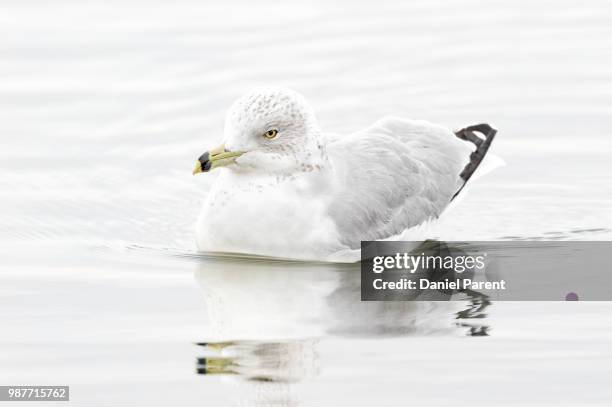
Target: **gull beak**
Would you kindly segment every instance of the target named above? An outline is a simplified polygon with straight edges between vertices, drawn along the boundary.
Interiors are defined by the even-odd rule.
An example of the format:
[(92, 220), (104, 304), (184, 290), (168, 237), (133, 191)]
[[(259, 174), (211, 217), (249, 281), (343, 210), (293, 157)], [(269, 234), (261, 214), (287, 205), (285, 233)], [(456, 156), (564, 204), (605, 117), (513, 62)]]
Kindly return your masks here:
[(206, 152), (200, 156), (192, 173), (195, 175), (202, 172), (208, 172), (216, 168), (229, 165), (234, 162), (237, 157), (238, 157), (245, 153), (239, 151), (233, 152), (226, 149), (224, 143)]

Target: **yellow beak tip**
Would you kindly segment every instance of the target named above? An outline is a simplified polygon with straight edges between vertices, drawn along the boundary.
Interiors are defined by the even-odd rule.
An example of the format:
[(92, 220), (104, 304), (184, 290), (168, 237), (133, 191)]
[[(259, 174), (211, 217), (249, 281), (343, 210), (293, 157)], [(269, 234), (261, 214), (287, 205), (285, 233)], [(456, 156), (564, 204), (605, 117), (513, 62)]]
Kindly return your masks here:
[[(235, 162), (236, 158), (244, 154), (244, 151), (226, 151), (224, 144), (208, 151), (200, 157), (196, 163), (196, 165), (192, 172), (193, 175), (204, 172), (208, 172), (216, 168), (226, 166)], [(201, 166), (204, 165), (204, 168)]]

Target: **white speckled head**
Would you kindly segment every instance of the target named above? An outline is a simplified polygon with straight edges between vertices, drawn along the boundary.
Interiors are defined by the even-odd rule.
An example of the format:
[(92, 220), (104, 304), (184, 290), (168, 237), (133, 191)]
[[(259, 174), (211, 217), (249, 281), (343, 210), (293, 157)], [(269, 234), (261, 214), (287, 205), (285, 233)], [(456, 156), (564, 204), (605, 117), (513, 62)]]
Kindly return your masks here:
[(303, 96), (293, 90), (281, 88), (265, 88), (254, 90), (240, 98), (231, 106), (226, 116), (224, 135), (226, 149), (233, 151), (247, 151), (237, 162), (243, 166), (260, 167), (275, 162), (274, 167), (283, 167), (318, 163), (322, 150), (320, 140), (320, 130), (313, 110)]

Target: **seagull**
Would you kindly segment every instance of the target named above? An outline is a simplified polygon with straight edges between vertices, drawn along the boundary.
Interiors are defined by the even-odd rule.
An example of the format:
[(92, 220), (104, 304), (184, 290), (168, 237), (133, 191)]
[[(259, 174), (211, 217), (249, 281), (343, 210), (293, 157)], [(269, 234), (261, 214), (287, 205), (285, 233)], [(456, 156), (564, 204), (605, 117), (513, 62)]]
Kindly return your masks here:
[(197, 244), (199, 251), (211, 253), (231, 253), (300, 260), (331, 261), (358, 261), (361, 241), (397, 240), (404, 232), (429, 223), (438, 218), (463, 188), (483, 159), (496, 133), (487, 123), (470, 126), (454, 132), (444, 127), (421, 120), (413, 120), (387, 116), (367, 128), (344, 136), (327, 133), (320, 128), (313, 109), (300, 93), (284, 88), (264, 88), (254, 90), (238, 99), (227, 111), (222, 144), (207, 151), (199, 157), (193, 174), (214, 172), (218, 174), (207, 194), (196, 224)]

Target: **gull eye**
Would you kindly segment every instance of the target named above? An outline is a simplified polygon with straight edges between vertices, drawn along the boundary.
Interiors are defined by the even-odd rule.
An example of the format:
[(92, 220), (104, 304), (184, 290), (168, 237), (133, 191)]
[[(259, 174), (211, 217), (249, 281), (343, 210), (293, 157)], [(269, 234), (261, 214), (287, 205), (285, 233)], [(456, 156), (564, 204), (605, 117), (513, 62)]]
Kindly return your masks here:
[(278, 130), (274, 129), (271, 129), (264, 133), (263, 136), (268, 139), (272, 139), (276, 137), (278, 133)]

